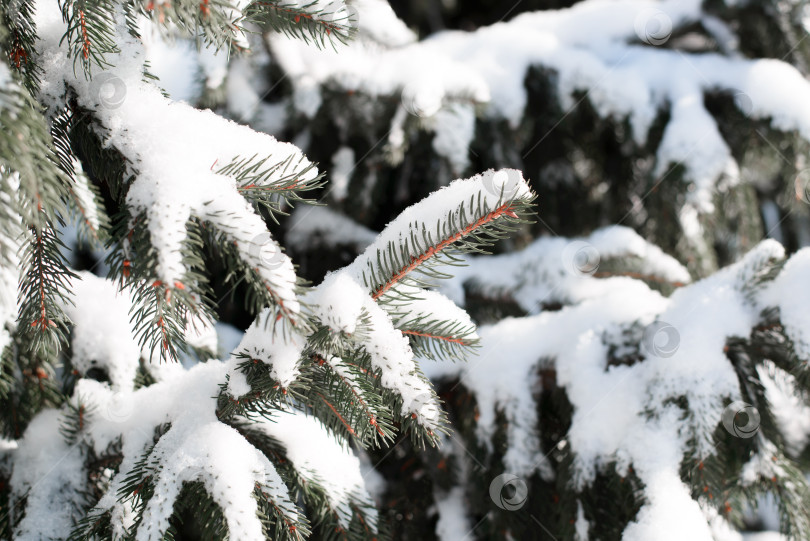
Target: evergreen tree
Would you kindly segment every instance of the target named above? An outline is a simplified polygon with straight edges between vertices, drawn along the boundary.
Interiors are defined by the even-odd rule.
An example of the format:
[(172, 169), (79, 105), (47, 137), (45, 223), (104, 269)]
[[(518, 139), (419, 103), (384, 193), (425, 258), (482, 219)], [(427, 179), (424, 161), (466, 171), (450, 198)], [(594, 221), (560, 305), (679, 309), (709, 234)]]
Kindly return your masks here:
[[(478, 340), (467, 314), (439, 294), (425, 289), (465, 252), (481, 250), (520, 225), (534, 196), (517, 171), (494, 171), (452, 184), (416, 205), (392, 223), (355, 262), (313, 287), (303, 282), (265, 224), (322, 185), (322, 176), (296, 147), (164, 96), (149, 71), (138, 26), (152, 23), (184, 32), (223, 54), (243, 54), (249, 46), (247, 32), (266, 29), (331, 46), (352, 37), (351, 19), (344, 5), (295, 7), (277, 1), (240, 5), (209, 1), (180, 3), (84, 2), (4, 4), (0, 169), (2, 212), (2, 429), (3, 435), (2, 536), (18, 539), (168, 539), (188, 537), (247, 539), (373, 539), (385, 534), (355, 451), (390, 445), (396, 434), (407, 435), (416, 446), (436, 445), (447, 419), (414, 354), (457, 359)], [(226, 361), (218, 361), (214, 323), (218, 306), (211, 279), (232, 290), (239, 287), (255, 320)], [(106, 278), (71, 268), (68, 223), (74, 223), (84, 244), (106, 247)], [(208, 262), (218, 262), (226, 273), (212, 277)]]
[[(267, 55), (248, 66), (232, 66), (218, 106), (260, 129), (298, 140), (309, 156), (329, 165), (336, 184), (326, 198), (343, 213), (298, 210), (287, 225), (287, 239), (304, 275), (315, 278), (341, 265), (398, 211), (450, 179), (492, 166), (522, 169), (541, 198), (537, 223), (496, 248), (511, 253), (492, 260), (471, 260), (443, 290), (481, 323), (482, 351), (465, 365), (423, 364), (448, 407), (455, 433), (436, 454), (398, 445), (394, 452), (376, 454), (387, 485), (388, 516), (402, 539), (421, 538), (430, 530), (442, 538), (586, 539), (738, 538), (732, 529), (780, 529), (798, 539), (807, 538), (806, 453), (806, 393), (800, 368), (807, 359), (807, 321), (798, 307), (807, 287), (789, 278), (801, 274), (805, 252), (788, 257), (765, 237), (781, 242), (789, 254), (810, 244), (807, 187), (808, 100), (806, 2), (596, 1), (390, 2), (397, 16), (371, 1), (357, 1), (358, 36), (346, 50), (316, 49), (278, 35), (267, 35)], [(629, 438), (666, 440), (659, 452), (674, 452), (671, 462), (644, 466), (652, 458)], [(245, 108), (235, 96), (270, 93), (257, 107)], [(679, 496), (662, 499), (656, 487)], [(591, 350), (575, 353), (582, 340)]]
[[(386, 0), (227, 2), (40, 2), (2, 1), (0, 84), (0, 333), (3, 448), (0, 455), (0, 531), (4, 538), (272, 539), (740, 539), (739, 529), (780, 529), (792, 539), (810, 539), (810, 495), (807, 484), (810, 402), (809, 252), (810, 178), (805, 157), (810, 136), (810, 92), (805, 1), (624, 0), (435, 2)], [(535, 191), (541, 195), (538, 215), (527, 213)], [(467, 256), (493, 244), (499, 256)]]

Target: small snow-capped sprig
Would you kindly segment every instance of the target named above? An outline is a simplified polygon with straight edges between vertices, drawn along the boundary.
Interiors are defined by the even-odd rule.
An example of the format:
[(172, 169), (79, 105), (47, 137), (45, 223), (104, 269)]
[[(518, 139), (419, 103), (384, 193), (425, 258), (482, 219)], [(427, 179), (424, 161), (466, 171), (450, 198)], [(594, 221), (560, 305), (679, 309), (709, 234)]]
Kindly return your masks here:
[(255, 206), (257, 210), (261, 208), (266, 209), (274, 220), (277, 213), (283, 213), (283, 205), (289, 206), (292, 202), (312, 202), (300, 196), (301, 192), (314, 190), (325, 185), (320, 180), (323, 175), (312, 177), (307, 173), (316, 167), (308, 162), (302, 164), (303, 157), (290, 156), (281, 162), (274, 163), (267, 157), (253, 156), (249, 158), (236, 157), (233, 161), (217, 170), (217, 173), (232, 177), (237, 183), (239, 192)]
[(46, 351), (57, 352), (66, 341), (68, 319), (62, 307), (65, 303), (70, 302), (70, 280), (76, 276), (67, 266), (62, 251), (66, 247), (51, 228), (47, 227), (39, 230), (32, 228), (25, 237), (21, 255), (21, 265), (24, 272), (20, 277), (18, 325), (23, 332), (31, 341), (32, 350), (41, 353)]
[(491, 170), (466, 180), (457, 180), (406, 210), (386, 227), (375, 243), (365, 250), (347, 270), (367, 288), (374, 300), (383, 304), (397, 298), (397, 285), (424, 286), (432, 285), (435, 278), (446, 278), (450, 276), (439, 271), (438, 267), (443, 264), (456, 265), (460, 263), (459, 255), (466, 252), (482, 252), (485, 247), (514, 231), (524, 220), (521, 216), (525, 214), (535, 197), (519, 171), (506, 169), (499, 171)]

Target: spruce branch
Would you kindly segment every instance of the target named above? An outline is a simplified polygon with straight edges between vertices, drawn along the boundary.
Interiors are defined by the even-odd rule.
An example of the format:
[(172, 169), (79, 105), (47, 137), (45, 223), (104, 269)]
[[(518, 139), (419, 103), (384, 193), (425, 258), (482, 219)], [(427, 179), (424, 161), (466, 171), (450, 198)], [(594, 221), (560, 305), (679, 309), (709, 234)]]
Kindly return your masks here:
[(305, 199), (300, 193), (324, 187), (323, 173), (308, 179), (308, 172), (315, 169), (318, 164), (310, 163), (302, 167), (303, 157), (296, 160), (292, 155), (278, 163), (269, 163), (272, 157), (259, 158), (255, 155), (249, 158), (238, 157), (215, 172), (234, 178), (237, 183), (237, 189), (257, 210), (266, 209), (271, 217), (276, 222), (276, 214), (284, 214), (283, 206), (291, 206), (296, 202), (315, 203), (310, 199)]
[(427, 316), (421, 316), (416, 318), (403, 321), (395, 321), (395, 326), (403, 332), (409, 339), (415, 355), (424, 358), (448, 360), (464, 360), (472, 348), (477, 348), (479, 341), (474, 326), (470, 326), (460, 321), (433, 319)]
[(357, 33), (358, 18), (357, 11), (340, 1), (332, 2), (324, 9), (318, 9), (318, 2), (314, 1), (302, 6), (285, 0), (256, 0), (245, 11), (245, 19), (263, 28), (282, 33), (290, 37), (314, 43), (319, 47), (325, 47), (328, 41), (334, 48), (336, 42), (347, 44)]
[(477, 198), (473, 195), (469, 201), (461, 204), (435, 224), (435, 231), (428, 229), (427, 224), (415, 222), (411, 224), (400, 245), (390, 241), (383, 249), (377, 249), (374, 258), (363, 255), (365, 262), (362, 273), (363, 279), (374, 300), (386, 302), (398, 296), (397, 285), (426, 286), (432, 280), (450, 276), (439, 271), (438, 267), (443, 264), (458, 265), (460, 261), (458, 254), (483, 251), (485, 247), (515, 231), (529, 207), (530, 201), (518, 199), (499, 203), (496, 207), (491, 209), (480, 193)]
[(312, 359), (305, 376), (309, 382), (305, 400), (317, 417), (327, 420), (326, 425), (331, 429), (347, 437), (350, 436), (364, 447), (378, 447), (393, 441), (395, 432), (392, 413), (377, 391), (373, 382), (368, 376), (368, 371), (353, 363), (348, 363), (337, 357), (331, 357), (327, 360), (321, 355), (315, 354)]
[(222, 0), (139, 0), (133, 4), (137, 12), (149, 18), (161, 32), (166, 33), (174, 26), (187, 36), (196, 38), (199, 45), (207, 47), (212, 46), (216, 52), (224, 48), (228, 51), (245, 49), (247, 45), (244, 34), (246, 21), (234, 2)]
[(56, 351), (67, 342), (67, 326), (69, 322), (62, 307), (70, 302), (70, 279), (77, 277), (67, 266), (62, 253), (65, 246), (52, 229), (46, 228), (39, 230), (32, 227), (23, 248), (21, 259), (22, 276), (19, 292), (19, 305), (18, 324), (21, 331), (26, 336), (32, 350), (37, 352)]
[(34, 60), (35, 55), (36, 27), (34, 20), (34, 2), (30, 0), (1, 0), (0, 5), (0, 49), (8, 60), (8, 65), (19, 74), (24, 87), (32, 96), (38, 88), (41, 69)]
[(89, 80), (91, 73), (93, 64), (101, 70), (111, 65), (105, 58), (107, 54), (119, 52), (119, 48), (115, 42), (115, 21), (114, 14), (116, 10), (115, 4), (109, 0), (60, 0), (60, 7), (63, 19), (67, 25), (67, 29), (60, 43), (67, 42), (70, 55), (74, 62), (74, 69), (78, 62)]

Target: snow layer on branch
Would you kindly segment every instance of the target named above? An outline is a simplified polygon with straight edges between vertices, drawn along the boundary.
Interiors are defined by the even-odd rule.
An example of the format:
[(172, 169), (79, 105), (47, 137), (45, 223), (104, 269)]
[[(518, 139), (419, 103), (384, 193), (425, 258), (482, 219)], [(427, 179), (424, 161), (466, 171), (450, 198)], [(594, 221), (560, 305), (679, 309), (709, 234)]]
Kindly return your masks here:
[(258, 483), (274, 502), (287, 513), (294, 515), (295, 510), (284, 485), (273, 467), (261, 453), (250, 445), (233, 429), (219, 422), (216, 417), (216, 397), (230, 364), (212, 361), (193, 366), (178, 377), (125, 393), (115, 393), (103, 383), (84, 379), (78, 381), (74, 397), (89, 408), (92, 414), (85, 438), (99, 454), (116, 438), (121, 437), (123, 461), (107, 492), (98, 504), (98, 508), (113, 510), (113, 528), (122, 529), (131, 511), (126, 503), (118, 502), (117, 494), (125, 478), (152, 441), (155, 427), (169, 422), (171, 426), (152, 451), (152, 457), (163, 466), (155, 475), (156, 494), (147, 505), (145, 519), (137, 534), (137, 539), (154, 539), (164, 530), (183, 481), (201, 480), (214, 500), (222, 506), (231, 534), (241, 539), (262, 539), (260, 522), (255, 512), (254, 486)]
[(74, 326), (72, 337), (72, 365), (80, 374), (85, 374), (92, 368), (99, 368), (105, 371), (114, 390), (132, 390), (141, 354), (141, 349), (133, 332), (129, 312), (133, 304), (129, 288), (120, 291), (114, 282), (95, 276), (88, 272), (80, 272), (72, 284), (74, 294), (73, 303), (66, 303), (64, 309)]
[(207, 491), (223, 511), (231, 538), (260, 541), (265, 539), (253, 491), (256, 485), (261, 486), (263, 491), (270, 493), (270, 499), (289, 514), (295, 514), (295, 507), (291, 501), (286, 487), (273, 466), (261, 452), (254, 448), (234, 429), (215, 420), (204, 424), (175, 422), (171, 430), (158, 441), (151, 455), (161, 466), (154, 481), (156, 496), (149, 500), (143, 513), (143, 522), (136, 535), (138, 541), (160, 540), (168, 527), (174, 504), (184, 482), (202, 481)]
[[(85, 458), (79, 446), (69, 446), (59, 435), (61, 412), (49, 409), (41, 412), (29, 424), (14, 454), (14, 468), (10, 482), (12, 503), (26, 497), (25, 516), (14, 531), (15, 539), (33, 541), (63, 537), (72, 529), (84, 506), (82, 492), (87, 489), (84, 467)], [(11, 510), (23, 508), (14, 504)]]
[[(58, 6), (39, 2), (36, 19), (40, 40), (37, 45), (43, 68), (49, 75), (41, 87), (41, 98), (46, 104), (59, 107), (66, 84), (77, 92), (79, 105), (95, 111), (94, 115), (103, 127), (101, 135), (107, 144), (115, 147), (127, 158), (136, 177), (127, 194), (127, 202), (135, 212), (145, 212), (152, 242), (157, 251), (157, 277), (169, 286), (182, 281), (185, 274), (181, 252), (186, 235), (186, 222), (193, 217), (209, 221), (223, 230), (238, 247), (246, 264), (256, 269), (288, 313), (295, 314), (299, 309), (294, 291), (295, 273), (291, 262), (268, 235), (263, 220), (238, 192), (235, 180), (215, 172), (215, 168), (227, 165), (238, 157), (270, 156), (273, 164), (290, 159), (289, 166), (272, 174), (265, 184), (270, 185), (282, 175), (305, 168), (309, 163), (296, 147), (227, 120), (209, 111), (201, 111), (181, 103), (173, 103), (161, 95), (157, 87), (143, 80), (144, 47), (121, 27), (117, 29), (117, 40), (122, 52), (109, 60), (116, 66), (109, 71), (97, 73), (88, 82), (81, 73), (76, 76), (65, 46), (59, 45), (64, 29)], [(279, 253), (272, 266), (265, 263), (262, 249)], [(318, 174), (314, 167), (301, 177), (300, 182), (310, 181)], [(256, 238), (263, 238), (260, 249), (256, 249)]]
[(468, 534), (472, 529), (466, 510), (466, 506), (464, 502), (464, 487), (455, 487), (445, 494), (437, 494), (435, 498), (438, 517), (436, 525), (436, 535), (440, 541), (456, 541), (463, 538), (462, 535)]
[(357, 340), (369, 355), (373, 367), (381, 371), (380, 381), (383, 386), (398, 393), (402, 400), (402, 414), (408, 416), (414, 415), (418, 422), (430, 430), (437, 429), (440, 418), (440, 406), (436, 403), (430, 383), (419, 373), (408, 339), (394, 327), (391, 317), (371, 297), (366, 288), (362, 287), (352, 275), (345, 269), (327, 275), (323, 282), (307, 297), (307, 301), (315, 306), (315, 315), (335, 332), (354, 333), (361, 316), (367, 317), (367, 323)]
[[(661, 48), (633, 45), (639, 41), (666, 40), (673, 29), (705, 19), (699, 0), (587, 0), (565, 9), (524, 13), (507, 22), (500, 22), (473, 32), (441, 31), (422, 41), (386, 49), (358, 43), (337, 52), (300, 43), (281, 36), (270, 36), (271, 48), (298, 91), (313, 94), (326, 83), (375, 96), (401, 95), (404, 107), (414, 114), (430, 117), (461, 102), (487, 103), (485, 114), (507, 120), (516, 127), (522, 119), (527, 101), (524, 79), (528, 67), (536, 65), (555, 70), (560, 104), (564, 110), (574, 106), (577, 92), (586, 94), (600, 116), (629, 120), (635, 140), (642, 144), (653, 121), (661, 110), (669, 110), (670, 118), (658, 151), (656, 175), (663, 176), (672, 164), (679, 162), (698, 189), (690, 193), (691, 202), (702, 210), (711, 210), (712, 191), (719, 176), (736, 166), (713, 118), (702, 105), (705, 92), (725, 91), (744, 98), (734, 100), (743, 113), (753, 119), (769, 119), (776, 130), (796, 130), (810, 141), (810, 83), (791, 65), (777, 60), (753, 60), (713, 54), (695, 55)], [(464, 165), (468, 151), (441, 138), (437, 150), (457, 166)], [(396, 116), (391, 130), (398, 133), (401, 116)], [(440, 125), (426, 121), (423, 126), (433, 130)], [(656, 23), (669, 28), (651, 28)]]
[(285, 320), (271, 321), (275, 317), (270, 309), (265, 309), (254, 321), (245, 333), (239, 345), (234, 352), (231, 359), (232, 369), (230, 373), (229, 390), (233, 396), (241, 396), (249, 392), (250, 388), (243, 374), (235, 367), (240, 360), (235, 356), (240, 353), (244, 353), (252, 359), (261, 361), (268, 365), (272, 376), (278, 381), (282, 388), (287, 388), (295, 379), (299, 373), (299, 364), (303, 350), (306, 344), (306, 339), (293, 330)]
[(314, 315), (336, 333), (354, 334), (361, 316), (368, 319), (362, 333), (355, 338), (369, 355), (373, 367), (381, 371), (380, 381), (383, 386), (398, 393), (402, 399), (402, 413), (408, 416), (415, 415), (418, 422), (430, 430), (438, 428), (440, 410), (429, 382), (419, 374), (408, 339), (395, 328), (390, 316), (372, 299), (367, 290), (345, 269), (328, 274), (322, 283), (307, 295), (306, 302), (313, 307)]
[(543, 304), (560, 303), (576, 303), (599, 294), (609, 288), (614, 287), (613, 282), (599, 278), (599, 266), (612, 258), (632, 265), (634, 274), (655, 281), (674, 283), (687, 283), (691, 280), (688, 271), (676, 260), (645, 240), (631, 229), (623, 226), (610, 226), (593, 232), (589, 237), (574, 239), (555, 237), (540, 237), (522, 251), (503, 255), (466, 258), (467, 265), (454, 270), (454, 278), (440, 282), (440, 290), (460, 305), (464, 305), (464, 284), (491, 296), (509, 295), (528, 313), (536, 313)]
[(416, 36), (413, 31), (409, 29), (405, 23), (397, 17), (387, 0), (349, 0), (347, 4), (358, 11), (358, 29), (360, 37), (367, 37), (386, 47), (396, 47), (405, 45), (416, 41)]
[[(574, 480), (580, 488), (593, 480), (598, 470), (615, 463), (622, 476), (631, 465), (644, 484), (646, 503), (625, 534), (625, 540), (659, 539), (663, 530), (674, 539), (712, 539), (707, 520), (678, 474), (690, 440), (701, 458), (713, 453), (713, 436), (727, 402), (741, 399), (738, 376), (724, 350), (728, 337), (747, 336), (762, 318), (762, 310), (775, 300), (759, 302), (751, 296), (751, 283), (768, 273), (784, 254), (774, 241), (764, 241), (737, 263), (700, 282), (678, 288), (668, 299), (638, 280), (620, 276), (602, 279), (606, 287), (584, 288), (561, 309), (522, 318), (508, 318), (479, 329), (482, 347), (479, 357), (466, 365), (424, 364), (430, 378), (456, 377), (475, 394), (479, 409), (477, 430), (481, 443), (490, 446), (498, 409), (506, 416), (508, 449), (503, 459), (506, 470), (526, 477), (536, 470), (546, 473), (548, 465), (540, 450), (535, 403), (532, 394), (538, 369), (554, 369), (557, 385), (563, 387), (574, 408), (570, 430), (562, 444), (570, 447), (574, 457)], [(637, 337), (639, 362), (609, 364), (612, 355), (620, 355), (629, 333)], [(773, 285), (781, 292), (778, 301), (790, 295), (791, 288)], [(673, 399), (686, 397), (681, 410)], [(579, 276), (579, 283), (597, 279)]]
[(803, 359), (810, 359), (810, 315), (807, 308), (810, 297), (810, 289), (806, 288), (808, 277), (810, 273), (810, 249), (806, 248), (801, 250), (792, 256), (776, 279), (757, 295), (759, 300), (764, 306), (773, 306), (779, 308), (781, 319), (787, 334), (793, 342), (798, 356)]
[(348, 529), (353, 513), (352, 506), (360, 506), (363, 510), (363, 514), (373, 531), (377, 531), (377, 515), (373, 500), (366, 489), (359, 459), (346, 444), (335, 439), (334, 435), (328, 432), (317, 419), (298, 411), (281, 412), (270, 421), (259, 421), (257, 426), (264, 432), (279, 441), (285, 448), (285, 455), (299, 474), (309, 482), (317, 484), (325, 490), (329, 506), (336, 514), (340, 525)]

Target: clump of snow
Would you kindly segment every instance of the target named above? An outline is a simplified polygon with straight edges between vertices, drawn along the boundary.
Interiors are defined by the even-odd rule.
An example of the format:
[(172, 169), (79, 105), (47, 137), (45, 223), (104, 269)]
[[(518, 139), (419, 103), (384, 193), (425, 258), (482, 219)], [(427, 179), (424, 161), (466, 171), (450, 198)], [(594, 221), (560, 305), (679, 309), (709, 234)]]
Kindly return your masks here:
[[(275, 322), (270, 320), (275, 317), (270, 309), (265, 309), (254, 321), (245, 333), (234, 354), (240, 353), (246, 354), (252, 359), (262, 361), (270, 367), (271, 374), (283, 388), (287, 388), (299, 374), (299, 365), (303, 350), (306, 344), (306, 339), (292, 329), (283, 319)], [(245, 394), (250, 390), (241, 372), (237, 371), (235, 363), (230, 376), (230, 390), (232, 395), (237, 397)], [(234, 355), (231, 360), (237, 359)]]
[(383, 46), (390, 47), (402, 46), (416, 41), (416, 35), (407, 26), (404, 22), (397, 17), (387, 0), (349, 0), (346, 4), (357, 11), (357, 18), (359, 37), (370, 39)]
[(810, 317), (805, 302), (810, 302), (810, 292), (805, 286), (810, 266), (810, 249), (805, 248), (793, 255), (779, 275), (760, 292), (757, 297), (763, 306), (774, 306), (779, 308), (781, 319), (786, 333), (792, 340), (798, 356), (803, 359), (810, 358)]
[(475, 135), (475, 111), (472, 104), (454, 103), (437, 111), (435, 117), (435, 136), (432, 143), (434, 149), (438, 154), (447, 158), (451, 165), (453, 174), (458, 175), (464, 172), (469, 165), (468, 149)]
[(307, 301), (313, 304), (314, 314), (334, 331), (350, 334), (354, 333), (358, 322), (362, 314), (367, 294), (360, 285), (347, 274), (342, 272), (333, 272), (326, 276), (322, 283), (307, 296)]
[(338, 201), (343, 201), (346, 197), (352, 172), (356, 164), (354, 151), (350, 147), (342, 146), (335, 153), (332, 157), (332, 170), (330, 176), (330, 186), (332, 196)]
[(469, 518), (467, 517), (466, 506), (464, 503), (464, 489), (461, 487), (455, 487), (445, 494), (437, 494), (435, 499), (438, 518), (436, 525), (436, 535), (440, 541), (454, 541), (461, 538), (460, 536), (467, 535), (472, 529)]
[(85, 374), (92, 368), (103, 369), (108, 375), (112, 388), (119, 391), (132, 389), (141, 356), (141, 350), (130, 322), (129, 312), (132, 305), (132, 293), (129, 288), (120, 290), (114, 282), (95, 276), (88, 272), (79, 272), (77, 278), (72, 281), (73, 303), (65, 303), (64, 310), (74, 326), (71, 345), (72, 349), (71, 364), (81, 374)]
[(575, 541), (589, 541), (589, 536), (588, 534), (590, 526), (585, 516), (583, 507), (580, 501), (577, 501), (577, 517), (574, 525), (575, 527)]
[(59, 410), (47, 409), (38, 414), (28, 426), (14, 453), (14, 469), (10, 480), (11, 492), (11, 512), (19, 511), (21, 507), (15, 503), (26, 497), (26, 511), (21, 521), (14, 530), (14, 539), (29, 540), (46, 539), (64, 535), (72, 529), (75, 521), (79, 518), (84, 505), (82, 493), (86, 488), (87, 480), (84, 470), (85, 458), (79, 446), (69, 446), (59, 435), (61, 416)]
[(540, 237), (522, 251), (503, 255), (466, 258), (467, 265), (456, 270), (453, 278), (439, 283), (440, 290), (460, 305), (464, 305), (464, 284), (468, 285), (485, 294), (496, 297), (506, 294), (513, 298), (527, 313), (535, 313), (545, 304), (560, 303), (576, 303), (614, 287), (614, 281), (601, 278), (600, 265), (611, 259), (630, 260), (635, 272), (630, 274), (656, 282), (679, 284), (690, 282), (690, 274), (680, 263), (657, 247), (647, 242), (630, 228), (619, 226), (610, 226), (595, 231), (588, 237), (573, 239), (554, 237)]

